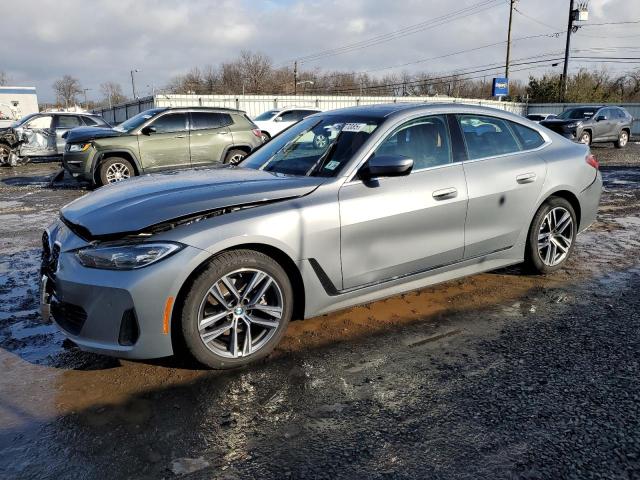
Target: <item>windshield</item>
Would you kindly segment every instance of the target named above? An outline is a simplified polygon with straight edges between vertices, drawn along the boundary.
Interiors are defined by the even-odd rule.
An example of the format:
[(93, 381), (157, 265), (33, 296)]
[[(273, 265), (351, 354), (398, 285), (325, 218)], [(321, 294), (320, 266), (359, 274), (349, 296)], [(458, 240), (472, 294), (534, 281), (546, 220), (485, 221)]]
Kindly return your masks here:
[(157, 114), (165, 110), (164, 108), (157, 108), (155, 109), (150, 109), (142, 112), (114, 127), (114, 131), (115, 130), (122, 132), (128, 132), (138, 127)]
[(271, 119), (280, 112), (278, 111), (280, 110), (271, 110), (263, 113), (254, 118), (255, 121), (267, 121)]
[(242, 167), (251, 168), (289, 175), (308, 176), (335, 176), (354, 155), (381, 123), (383, 119), (340, 115), (329, 115), (320, 117), (307, 118), (284, 131), (251, 155), (241, 163)]
[(580, 107), (566, 110), (560, 114), (557, 118), (564, 119), (590, 119), (600, 107)]
[(9, 125), (13, 128), (20, 126), (35, 116), (39, 114), (37, 113), (33, 113), (28, 115), (27, 115)]

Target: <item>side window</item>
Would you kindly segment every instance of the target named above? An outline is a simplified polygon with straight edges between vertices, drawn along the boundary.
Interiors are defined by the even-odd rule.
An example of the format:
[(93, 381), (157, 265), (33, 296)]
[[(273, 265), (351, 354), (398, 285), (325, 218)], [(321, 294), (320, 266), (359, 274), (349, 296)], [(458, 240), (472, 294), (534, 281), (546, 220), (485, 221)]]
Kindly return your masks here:
[(513, 134), (507, 125), (507, 121), (493, 117), (476, 115), (459, 115), (458, 119), (464, 138), (468, 153), (469, 159), (477, 159), (517, 152), (520, 148)]
[(229, 125), (233, 123), (230, 114), (207, 112), (191, 112), (191, 119), (192, 123), (191, 128), (192, 130), (220, 128)]
[(299, 111), (295, 110), (291, 110), (283, 113), (279, 116), (281, 116), (283, 122), (295, 122), (299, 121), (302, 117), (299, 112)]
[(48, 115), (40, 116), (33, 119), (28, 122), (24, 127), (35, 129), (47, 129), (51, 128), (52, 120), (52, 116)]
[(318, 113), (317, 111), (313, 110), (304, 110), (302, 111), (301, 112), (301, 119), (314, 114)]
[(540, 134), (535, 130), (515, 122), (510, 122), (510, 124), (524, 150), (534, 149), (540, 146), (544, 143), (544, 140)]
[(446, 120), (445, 116), (429, 116), (412, 120), (404, 124), (394, 131), (376, 150), (376, 155), (393, 154), (405, 156), (414, 159), (414, 170), (418, 170), (447, 164), (452, 162), (452, 155)]
[(81, 126), (81, 122), (78, 116), (74, 116), (66, 115), (62, 115), (58, 117), (58, 121), (57, 128), (66, 129), (73, 128)]
[(183, 113), (171, 113), (162, 116), (155, 120), (151, 125), (156, 128), (156, 133), (166, 133), (173, 132), (182, 131), (186, 130), (186, 115)]
[(99, 124), (98, 122), (91, 117), (85, 116), (81, 117), (81, 118), (86, 126), (95, 126)]

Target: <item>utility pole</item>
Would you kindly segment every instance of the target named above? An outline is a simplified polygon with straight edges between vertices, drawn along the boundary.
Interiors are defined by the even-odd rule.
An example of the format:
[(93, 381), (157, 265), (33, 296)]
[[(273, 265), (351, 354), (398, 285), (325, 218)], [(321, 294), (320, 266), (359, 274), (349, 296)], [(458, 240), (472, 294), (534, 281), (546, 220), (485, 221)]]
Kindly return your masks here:
[(87, 91), (92, 90), (89, 88), (85, 88), (83, 89), (84, 97), (85, 109), (89, 109), (88, 108)]
[(516, 0), (510, 0), (510, 7), (508, 27), (507, 49), (506, 52), (505, 76), (508, 80), (509, 75), (510, 53), (511, 47), (511, 43), (512, 21), (514, 8)]
[(134, 74), (135, 73), (140, 71), (138, 69), (134, 69), (130, 71), (131, 76), (132, 88), (133, 100), (137, 99), (136, 91), (135, 87)]
[(298, 73), (298, 63), (296, 60), (294, 63), (294, 96), (298, 95), (297, 94)]
[(570, 48), (570, 43), (573, 26), (574, 18), (574, 0), (570, 0), (568, 21), (565, 50), (563, 72), (562, 74), (560, 98), (561, 102), (564, 102), (565, 100), (567, 89), (567, 83), (568, 67)]

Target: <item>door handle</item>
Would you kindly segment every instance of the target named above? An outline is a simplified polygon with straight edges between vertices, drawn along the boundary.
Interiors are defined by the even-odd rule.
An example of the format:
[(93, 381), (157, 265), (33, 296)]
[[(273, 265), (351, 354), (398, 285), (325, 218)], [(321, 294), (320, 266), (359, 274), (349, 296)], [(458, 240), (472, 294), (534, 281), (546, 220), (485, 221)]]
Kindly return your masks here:
[(535, 173), (531, 172), (530, 173), (526, 173), (522, 174), (516, 176), (516, 179), (517, 183), (522, 184), (530, 183), (535, 182), (537, 176)]
[(457, 195), (457, 189), (453, 187), (449, 187), (449, 188), (440, 189), (435, 191), (432, 193), (432, 197), (437, 200), (442, 200), (456, 197)]

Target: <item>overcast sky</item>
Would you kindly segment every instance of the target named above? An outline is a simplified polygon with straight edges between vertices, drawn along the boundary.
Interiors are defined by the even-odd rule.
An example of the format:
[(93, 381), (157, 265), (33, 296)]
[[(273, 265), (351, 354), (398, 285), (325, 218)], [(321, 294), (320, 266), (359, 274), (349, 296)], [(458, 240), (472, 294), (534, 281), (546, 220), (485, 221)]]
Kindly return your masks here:
[[(91, 98), (99, 98), (99, 84), (107, 80), (119, 82), (127, 94), (131, 94), (130, 69), (139, 68), (136, 84), (140, 94), (147, 94), (152, 84), (162, 88), (171, 77), (195, 67), (234, 59), (243, 48), (263, 52), (277, 65), (286, 61), (365, 40), (479, 4), (483, 0), (272, 0), (268, 1), (250, 0), (2, 0), (2, 27), (0, 31), (0, 69), (8, 73), (11, 85), (36, 86), (41, 103), (53, 101), (52, 82), (66, 73), (79, 78)], [(371, 47), (302, 64), (302, 69), (349, 69), (364, 71), (399, 65), (506, 40), (508, 18), (508, 0), (496, 1), (481, 11), (467, 16), (459, 13), (453, 21)], [(583, 27), (572, 38), (572, 47), (578, 49), (599, 48), (574, 55), (640, 57), (640, 48), (634, 48), (640, 39), (640, 24)], [(513, 38), (566, 30), (569, 0), (519, 0), (513, 23)], [(393, 69), (377, 71), (371, 74), (418, 69), (444, 73), (504, 61), (505, 44)], [(640, 0), (590, 0), (588, 24), (640, 19)], [(565, 39), (562, 35), (517, 41), (512, 45), (512, 60), (551, 52), (563, 52)], [(511, 78), (527, 78), (529, 73), (541, 73), (552, 68), (545, 63), (542, 68), (514, 73)], [(609, 68), (616, 72), (637, 68), (640, 64), (609, 64)], [(578, 61), (572, 61), (571, 66), (579, 67)]]

